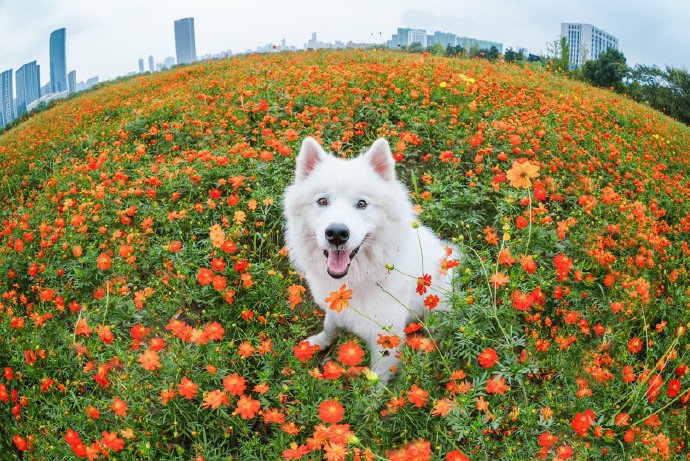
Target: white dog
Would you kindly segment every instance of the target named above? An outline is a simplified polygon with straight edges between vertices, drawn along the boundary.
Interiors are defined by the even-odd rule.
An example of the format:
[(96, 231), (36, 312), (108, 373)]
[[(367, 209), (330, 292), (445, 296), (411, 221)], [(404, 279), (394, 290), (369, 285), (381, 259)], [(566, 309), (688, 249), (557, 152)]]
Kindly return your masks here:
[[(314, 138), (306, 137), (297, 158), (294, 183), (285, 191), (284, 206), (287, 223), (286, 238), (291, 260), (305, 276), (314, 299), (325, 312), (324, 331), (307, 339), (322, 349), (332, 345), (341, 327), (362, 338), (371, 351), (371, 369), (386, 383), (399, 360), (397, 347), (386, 349), (379, 342), (379, 337), (395, 335), (404, 343), (405, 337), (404, 328), (410, 320), (422, 318), (428, 310), (423, 300), (432, 293), (440, 298), (437, 310), (448, 310), (447, 297), (452, 288), (451, 272), (443, 276), (442, 263), (448, 255), (443, 243), (426, 227), (412, 225), (416, 220), (406, 188), (396, 179), (394, 160), (386, 139), (379, 139), (366, 152), (351, 160), (337, 158), (325, 152)], [(325, 300), (344, 284), (353, 292), (348, 306), (337, 313)], [(432, 275), (431, 286), (418, 288), (419, 278), (425, 274)], [(396, 270), (389, 270), (392, 264)]]

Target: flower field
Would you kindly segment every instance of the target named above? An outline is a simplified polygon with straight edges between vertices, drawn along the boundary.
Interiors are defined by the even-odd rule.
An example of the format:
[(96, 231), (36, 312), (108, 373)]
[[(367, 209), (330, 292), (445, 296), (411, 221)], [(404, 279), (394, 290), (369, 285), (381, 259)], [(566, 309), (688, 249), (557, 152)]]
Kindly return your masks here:
[[(0, 136), (0, 460), (98, 459), (137, 460), (522, 460), (689, 459), (690, 329), (690, 129), (620, 96), (555, 76), (543, 69), (382, 51), (333, 51), (248, 56), (197, 64), (115, 82), (64, 101)], [(382, 344), (404, 344), (399, 371), (386, 387), (367, 371), (368, 352), (358, 338), (344, 333), (330, 350), (320, 351), (303, 340), (320, 329), (322, 316), (299, 274), (290, 266), (283, 241), (282, 192), (292, 179), (295, 155), (305, 135), (317, 137), (330, 152), (354, 156), (382, 135), (391, 142), (400, 179), (407, 184), (422, 221), (462, 250), (451, 311), (408, 326), (406, 338), (381, 337)], [(345, 287), (332, 298), (339, 309), (348, 309)], [(431, 282), (424, 274), (408, 274), (423, 281), (420, 296)]]

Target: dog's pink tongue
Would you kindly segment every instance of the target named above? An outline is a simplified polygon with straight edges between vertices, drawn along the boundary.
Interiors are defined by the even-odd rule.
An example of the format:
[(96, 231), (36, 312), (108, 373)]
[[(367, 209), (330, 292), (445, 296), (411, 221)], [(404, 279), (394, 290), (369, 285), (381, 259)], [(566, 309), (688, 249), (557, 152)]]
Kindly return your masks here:
[(328, 250), (327, 265), (331, 273), (336, 274), (341, 274), (346, 271), (350, 262), (349, 252), (345, 250)]

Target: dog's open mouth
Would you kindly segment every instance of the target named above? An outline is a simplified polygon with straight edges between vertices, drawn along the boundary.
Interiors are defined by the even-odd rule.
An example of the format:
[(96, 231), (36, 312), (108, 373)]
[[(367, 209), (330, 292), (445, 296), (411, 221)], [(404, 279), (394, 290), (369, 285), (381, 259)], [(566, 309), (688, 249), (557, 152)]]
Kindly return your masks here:
[(358, 247), (351, 251), (349, 250), (331, 249), (322, 251), (327, 260), (327, 271), (330, 276), (336, 279), (344, 277), (348, 272), (350, 264), (358, 252), (360, 247)]

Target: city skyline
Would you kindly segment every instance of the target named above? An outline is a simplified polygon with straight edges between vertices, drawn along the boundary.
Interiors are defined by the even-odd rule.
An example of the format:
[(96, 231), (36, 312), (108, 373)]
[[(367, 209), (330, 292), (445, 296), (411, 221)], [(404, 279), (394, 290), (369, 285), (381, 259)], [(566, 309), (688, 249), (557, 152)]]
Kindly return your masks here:
[[(503, 0), (488, 0), (479, 4), (460, 1), (430, 0), (422, 4), (411, 0), (383, 0), (374, 4), (356, 0), (345, 5), (332, 5), (327, 8), (312, 0), (298, 1), (287, 4), (279, 1), (224, 3), (203, 0), (192, 4), (177, 0), (138, 1), (122, 0), (115, 9), (103, 7), (101, 3), (82, 0), (66, 0), (58, 4), (44, 0), (0, 0), (0, 27), (14, 39), (0, 42), (0, 70), (15, 69), (35, 60), (47, 70), (49, 66), (46, 37), (52, 31), (65, 26), (68, 30), (68, 70), (76, 70), (79, 77), (97, 75), (106, 80), (138, 71), (138, 59), (153, 56), (157, 63), (175, 54), (173, 21), (181, 18), (194, 16), (196, 23), (196, 53), (199, 58), (231, 49), (235, 53), (271, 44), (279, 45), (283, 41), (300, 49), (314, 31), (324, 42), (384, 42), (399, 26), (449, 32), (503, 43), (505, 48), (525, 48), (534, 53), (544, 53), (547, 44), (558, 39), (562, 22), (578, 22), (595, 24), (620, 39), (629, 64), (670, 65), (687, 68), (690, 63), (690, 51), (673, 45), (690, 42), (690, 34), (682, 18), (690, 16), (690, 6), (674, 0), (597, 2), (593, 0), (574, 1), (558, 5), (546, 0), (526, 0), (519, 5)], [(119, 43), (115, 52), (105, 52), (107, 43)]]

